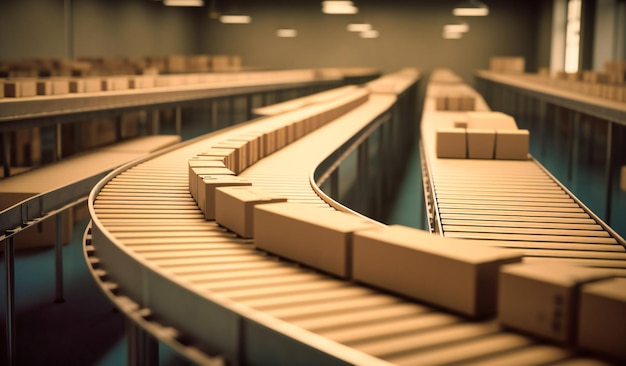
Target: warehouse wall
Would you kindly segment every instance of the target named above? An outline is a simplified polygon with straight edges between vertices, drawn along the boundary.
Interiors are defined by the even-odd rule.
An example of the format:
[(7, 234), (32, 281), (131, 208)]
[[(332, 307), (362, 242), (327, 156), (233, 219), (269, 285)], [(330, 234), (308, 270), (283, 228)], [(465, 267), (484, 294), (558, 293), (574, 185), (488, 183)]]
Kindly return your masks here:
[[(239, 1), (238, 8), (253, 16), (252, 24), (245, 25), (227, 25), (206, 19), (202, 36), (203, 50), (212, 53), (232, 53), (241, 54), (245, 64), (276, 68), (290, 67), (355, 66), (373, 66), (389, 71), (405, 66), (417, 66), (425, 70), (441, 66), (450, 67), (470, 82), (474, 70), (488, 67), (489, 57), (495, 55), (525, 56), (527, 60), (527, 70), (535, 72), (539, 55), (549, 54), (549, 42), (539, 42), (541, 1), (526, 1), (522, 2), (502, 0), (487, 1), (492, 11), (488, 17), (464, 17), (470, 27), (470, 31), (462, 40), (444, 40), (441, 36), (442, 25), (460, 18), (452, 17), (451, 10), (458, 0), (402, 1), (387, 1), (379, 0), (355, 1), (361, 10), (358, 15), (326, 15), (321, 13), (320, 1)], [(380, 39), (362, 39), (344, 29), (346, 24), (354, 20), (364, 20), (373, 24), (380, 32)], [(292, 39), (281, 39), (274, 36), (275, 29), (280, 27), (293, 27), (298, 29), (299, 37)], [(547, 66), (548, 61), (541, 57), (542, 66)], [(224, 6), (219, 10), (228, 11), (228, 7)], [(548, 50), (538, 50), (539, 46)]]
[[(444, 40), (441, 36), (442, 25), (455, 20), (450, 11), (459, 0), (424, 0), (409, 2), (402, 0), (367, 0), (355, 1), (361, 10), (359, 15), (322, 15), (319, 0), (263, 0), (215, 1), (220, 11), (241, 10), (253, 15), (252, 25), (224, 25), (208, 18), (210, 0), (204, 8), (171, 8), (151, 0), (73, 0), (73, 56), (139, 56), (184, 53), (241, 54), (245, 65), (272, 68), (340, 66), (374, 66), (388, 72), (406, 66), (416, 66), (426, 71), (441, 66), (452, 68), (470, 83), (474, 70), (488, 67), (489, 57), (496, 55), (525, 56), (527, 61), (527, 71), (533, 71), (548, 64), (550, 28), (544, 24), (551, 19), (541, 14), (550, 6), (542, 6), (548, 1), (532, 0), (522, 2), (506, 0), (488, 0), (491, 12), (488, 17), (465, 18), (471, 29), (462, 40)], [(65, 57), (64, 0), (0, 0), (0, 59), (7, 60), (34, 57)], [(379, 39), (362, 39), (344, 29), (351, 20), (364, 20), (372, 23), (382, 34)], [(281, 40), (274, 35), (278, 27), (293, 27), (299, 30), (299, 38)]]
[[(199, 15), (197, 9), (165, 7), (159, 2), (148, 0), (73, 0), (73, 57), (94, 56), (139, 56), (162, 55), (177, 53), (189, 54), (196, 53), (199, 47), (197, 34)], [(66, 54), (64, 0), (0, 0), (0, 60), (7, 60), (40, 57), (65, 58)]]

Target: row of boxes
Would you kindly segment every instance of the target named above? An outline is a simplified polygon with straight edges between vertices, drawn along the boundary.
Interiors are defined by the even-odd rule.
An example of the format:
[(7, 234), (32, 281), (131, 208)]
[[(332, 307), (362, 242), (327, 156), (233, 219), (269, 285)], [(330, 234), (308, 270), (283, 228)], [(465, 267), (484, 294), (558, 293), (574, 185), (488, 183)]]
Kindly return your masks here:
[(260, 121), (236, 135), (230, 136), (226, 139), (213, 144), (210, 148), (198, 154), (188, 162), (189, 168), (189, 191), (204, 214), (206, 219), (215, 219), (215, 188), (224, 185), (249, 185), (234, 177), (261, 159), (284, 147), (362, 104), (368, 100), (369, 92), (364, 89), (356, 89), (351, 93), (346, 94), (337, 99), (268, 118), (264, 121)]
[(436, 130), (436, 150), (438, 158), (475, 159), (495, 159), (524, 160), (528, 159), (529, 143), (529, 131), (521, 129), (516, 130), (502, 129), (504, 130), (486, 129), (442, 128)]
[(529, 145), (529, 131), (518, 129), (514, 118), (504, 113), (487, 111), (489, 112), (467, 112), (459, 120), (454, 122), (454, 126), (450, 128), (440, 128), (436, 130), (436, 153), (438, 158), (477, 159), (506, 159), (523, 160), (528, 159)]
[(65, 77), (37, 78), (17, 78), (0, 80), (0, 98), (15, 98), (76, 93), (84, 93), (133, 89), (138, 89), (192, 85), (225, 82), (235, 83), (241, 81), (269, 81), (277, 83), (283, 80), (288, 81), (310, 81), (315, 79), (315, 70), (288, 70), (285, 71), (251, 72), (229, 73), (207, 73), (163, 75), (137, 75), (115, 76)]
[(496, 313), (501, 325), (543, 338), (594, 351), (620, 359), (626, 359), (626, 349), (623, 345), (626, 333), (626, 278), (618, 278), (609, 270), (550, 263), (534, 264), (522, 263), (523, 252), (490, 246), (486, 243), (441, 237), (424, 231), (399, 225), (383, 226), (355, 215), (324, 208), (290, 202), (252, 186), (234, 186), (216, 188), (216, 222), (245, 238), (254, 238), (254, 245), (259, 249), (342, 278), (349, 279), (471, 317), (484, 317)]
[(476, 107), (476, 101), (474, 96), (470, 95), (441, 95), (436, 97), (436, 111), (474, 111)]
[(543, 79), (538, 79), (551, 86), (582, 94), (619, 102), (626, 102), (626, 85), (622, 84), (617, 85), (615, 84), (593, 83), (578, 81), (554, 79), (545, 78)]
[(520, 252), (482, 245), (470, 244), (460, 239), (447, 239), (415, 229), (398, 225), (384, 226), (352, 214), (305, 204), (288, 202), (285, 198), (274, 195), (250, 185), (235, 185), (215, 187), (215, 221), (244, 238), (254, 238), (254, 244), (259, 249), (342, 278), (350, 279), (473, 317), (480, 317), (493, 314), (496, 310), (498, 269), (503, 264), (520, 262), (522, 257)]
[(502, 267), (499, 280), (498, 299), (498, 320), (503, 326), (523, 331), (545, 339), (602, 353), (626, 361), (626, 278), (615, 277), (611, 270), (606, 269), (572, 266), (559, 263), (524, 263)]
[(490, 63), (489, 70), (497, 72), (514, 73), (525, 73), (525, 57), (509, 56), (495, 56), (490, 58)]
[(30, 59), (15, 61), (0, 61), (0, 77), (22, 77), (77, 76), (111, 76), (125, 74), (141, 74), (148, 70), (153, 70), (157, 73), (173, 73), (237, 71), (241, 70), (242, 64), (241, 55), (216, 55), (200, 54), (198, 55), (177, 55), (141, 57), (85, 57), (74, 60), (50, 59)]

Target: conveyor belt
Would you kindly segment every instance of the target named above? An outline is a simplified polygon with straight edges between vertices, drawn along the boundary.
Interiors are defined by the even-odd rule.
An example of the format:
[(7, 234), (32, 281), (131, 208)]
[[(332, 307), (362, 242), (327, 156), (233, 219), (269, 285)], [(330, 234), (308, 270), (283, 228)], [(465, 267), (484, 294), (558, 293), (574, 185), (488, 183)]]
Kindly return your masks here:
[(624, 247), (624, 240), (591, 212), (559, 182), (534, 159), (519, 160), (443, 159), (436, 157), (434, 133), (437, 128), (451, 127), (454, 121), (462, 119), (461, 112), (435, 111), (434, 104), (435, 95), (453, 94), (462, 88), (464, 93), (473, 93), (478, 99), (478, 110), (489, 110), (478, 94), (460, 83), (444, 83), (436, 82), (431, 83), (427, 92), (422, 128), (424, 152), (428, 175), (425, 179), (432, 184), (432, 201), (438, 216), (434, 218), (442, 236), (458, 238), (488, 240), (491, 245), (514, 248), (523, 250), (527, 262), (552, 260), (586, 266), (609, 268), (620, 274), (626, 274), (626, 251)]
[[(207, 363), (215, 353), (230, 362), (262, 364), (434, 364), (457, 363), (517, 364), (574, 363), (589, 360), (567, 349), (541, 343), (531, 338), (501, 330), (494, 320), (474, 321), (368, 287), (335, 278), (255, 250), (252, 241), (241, 239), (211, 221), (206, 221), (187, 191), (187, 159), (228, 134), (224, 131), (119, 172), (95, 189), (91, 199), (93, 203), (93, 250), (89, 260), (102, 266), (103, 272), (94, 272), (98, 282), (115, 290), (106, 292), (135, 321), (194, 361)], [(344, 141), (382, 114), (390, 113), (395, 101), (395, 96), (372, 94), (368, 102), (247, 169), (241, 174), (256, 185), (288, 197), (292, 201), (331, 208), (311, 186), (311, 170)], [(157, 322), (169, 331), (159, 331), (145, 323)], [(141, 316), (142, 311), (154, 315), (149, 317)], [(129, 297), (133, 305), (124, 305)]]

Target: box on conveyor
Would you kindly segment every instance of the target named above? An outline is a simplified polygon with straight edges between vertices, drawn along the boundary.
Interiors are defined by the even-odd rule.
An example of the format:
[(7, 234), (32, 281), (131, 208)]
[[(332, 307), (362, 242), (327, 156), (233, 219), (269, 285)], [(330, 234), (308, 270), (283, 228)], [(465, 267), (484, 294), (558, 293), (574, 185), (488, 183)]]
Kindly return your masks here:
[(559, 342), (570, 343), (574, 341), (576, 332), (576, 323), (580, 285), (613, 276), (611, 270), (570, 265), (556, 262), (549, 263), (526, 263), (504, 266), (501, 270), (498, 293), (498, 319), (501, 324), (547, 339)]
[(362, 282), (473, 317), (478, 317), (493, 314), (497, 307), (498, 272), (502, 265), (520, 262), (523, 254), (517, 251), (475, 244), (468, 240), (445, 238), (425, 231), (398, 225), (386, 227), (361, 231), (354, 233), (353, 252), (353, 279)]
[(493, 159), (495, 150), (496, 132), (494, 129), (488, 129), (470, 128), (466, 130), (467, 140), (468, 158), (473, 159)]
[(376, 227), (377, 224), (352, 214), (337, 211), (303, 204), (286, 202), (254, 206), (254, 234), (255, 244), (258, 248), (338, 276), (347, 277), (351, 274), (352, 233), (358, 230)]
[(495, 159), (518, 160), (524, 160), (528, 159), (529, 147), (529, 131), (524, 129), (517, 130), (497, 129), (496, 131), (495, 154)]
[(198, 172), (194, 172), (194, 168), (225, 168), (225, 165), (220, 157), (212, 157), (208, 156), (198, 157), (197, 156), (188, 160), (188, 182), (189, 190), (192, 196), (197, 200)]
[(438, 158), (454, 158), (463, 159), (467, 158), (467, 147), (466, 130), (462, 128), (441, 128), (436, 130), (436, 152)]
[(263, 204), (283, 202), (287, 202), (287, 198), (276, 195), (257, 187), (251, 186), (241, 186), (219, 187), (215, 188), (215, 218), (216, 222), (234, 232), (244, 238), (249, 238), (253, 237), (254, 223), (253, 210), (255, 206)]
[(580, 347), (605, 354), (613, 357), (622, 361), (626, 361), (626, 278), (621, 277), (603, 280), (583, 285), (581, 291), (578, 318), (578, 330), (577, 343)]
[(203, 176), (203, 177), (198, 187), (197, 200), (198, 205), (204, 214), (207, 220), (216, 220), (216, 189), (222, 187), (232, 187), (251, 186), (253, 183), (232, 175), (215, 175), (213, 176)]

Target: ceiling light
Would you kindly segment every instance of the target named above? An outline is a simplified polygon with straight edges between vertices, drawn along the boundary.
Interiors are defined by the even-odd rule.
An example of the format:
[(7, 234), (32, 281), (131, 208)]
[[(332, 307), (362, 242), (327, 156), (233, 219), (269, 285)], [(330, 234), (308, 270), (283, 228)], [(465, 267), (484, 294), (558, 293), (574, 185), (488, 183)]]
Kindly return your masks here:
[(326, 14), (354, 14), (358, 13), (358, 8), (350, 1), (322, 1), (322, 12)]
[(276, 35), (279, 37), (284, 38), (292, 38), (297, 37), (297, 31), (296, 29), (286, 28), (282, 28), (284, 29), (279, 29), (276, 31)]
[(489, 14), (489, 9), (487, 5), (478, 0), (467, 0), (457, 5), (453, 10), (453, 15), (458, 16), (485, 16)]
[(378, 38), (379, 36), (379, 31), (377, 30), (369, 29), (371, 30), (364, 31), (360, 33), (360, 37), (363, 38)]
[(372, 29), (372, 28), (371, 24), (367, 23), (352, 23), (347, 25), (347, 30), (351, 32), (359, 32), (368, 31)]
[(179, 6), (198, 7), (202, 7), (204, 4), (203, 0), (164, 0), (164, 5), (169, 6)]
[(469, 26), (467, 23), (461, 22), (463, 23), (450, 23), (443, 26), (443, 32), (446, 33), (465, 33), (469, 31)]
[(463, 35), (463, 33), (455, 32), (444, 32), (443, 31), (442, 36), (444, 39), (461, 39)]
[(221, 23), (230, 24), (247, 24), (251, 22), (251, 17), (247, 15), (221, 15), (219, 19)]

